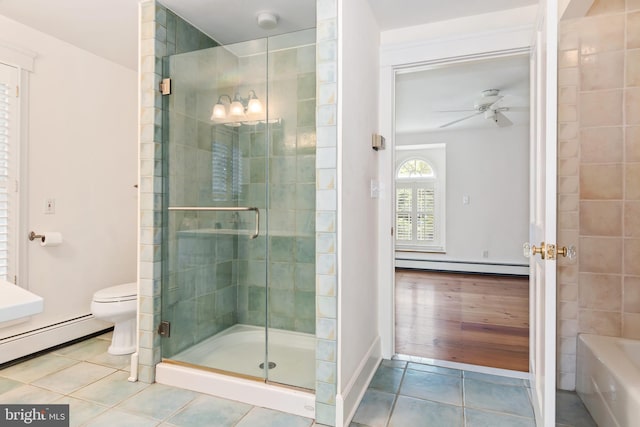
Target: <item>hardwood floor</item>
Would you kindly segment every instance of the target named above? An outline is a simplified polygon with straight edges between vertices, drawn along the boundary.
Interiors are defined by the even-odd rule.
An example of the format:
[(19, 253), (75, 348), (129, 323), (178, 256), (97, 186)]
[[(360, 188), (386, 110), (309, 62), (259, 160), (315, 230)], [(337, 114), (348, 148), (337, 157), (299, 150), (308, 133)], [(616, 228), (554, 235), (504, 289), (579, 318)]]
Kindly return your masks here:
[(520, 371), (528, 371), (529, 343), (529, 285), (528, 278), (434, 272), (396, 269), (396, 353)]

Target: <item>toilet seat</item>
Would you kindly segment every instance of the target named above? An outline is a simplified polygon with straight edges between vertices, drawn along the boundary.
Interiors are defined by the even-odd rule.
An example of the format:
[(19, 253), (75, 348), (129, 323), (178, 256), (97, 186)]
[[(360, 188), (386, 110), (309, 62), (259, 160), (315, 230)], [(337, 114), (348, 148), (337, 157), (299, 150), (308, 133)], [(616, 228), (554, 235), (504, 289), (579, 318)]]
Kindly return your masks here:
[(111, 303), (136, 300), (137, 298), (137, 282), (123, 284), (102, 289), (96, 292), (93, 297), (93, 302), (102, 303)]

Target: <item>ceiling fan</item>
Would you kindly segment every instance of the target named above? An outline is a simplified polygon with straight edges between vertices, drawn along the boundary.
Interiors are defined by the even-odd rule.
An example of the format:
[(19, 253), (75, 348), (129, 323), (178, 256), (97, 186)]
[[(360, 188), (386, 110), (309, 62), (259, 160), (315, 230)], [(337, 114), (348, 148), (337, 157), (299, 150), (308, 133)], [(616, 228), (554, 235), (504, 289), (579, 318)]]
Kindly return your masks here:
[(481, 96), (475, 101), (473, 110), (458, 110), (440, 111), (443, 112), (464, 112), (473, 111), (473, 113), (463, 117), (439, 126), (439, 128), (444, 128), (479, 115), (484, 115), (484, 118), (488, 120), (492, 120), (500, 127), (505, 127), (513, 125), (513, 122), (502, 113), (505, 111), (525, 110), (520, 107), (513, 107), (499, 106), (504, 97), (504, 96), (500, 94), (500, 89), (488, 89), (481, 92)]

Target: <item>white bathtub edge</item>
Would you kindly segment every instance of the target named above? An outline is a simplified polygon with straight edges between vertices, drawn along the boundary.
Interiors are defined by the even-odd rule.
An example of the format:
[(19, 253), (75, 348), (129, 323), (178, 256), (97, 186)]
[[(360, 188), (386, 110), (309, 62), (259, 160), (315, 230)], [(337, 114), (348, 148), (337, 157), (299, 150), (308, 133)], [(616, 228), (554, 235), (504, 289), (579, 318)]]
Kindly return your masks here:
[(638, 340), (586, 334), (580, 334), (578, 338), (577, 351), (577, 372), (576, 391), (597, 423), (601, 425), (627, 427), (636, 426), (637, 415), (640, 411), (640, 371), (620, 348), (617, 344), (628, 341), (640, 344)]
[(156, 365), (156, 382), (167, 385), (181, 388), (245, 403), (252, 405), (280, 411), (308, 418), (315, 419), (315, 394), (250, 380), (210, 372), (162, 362)]

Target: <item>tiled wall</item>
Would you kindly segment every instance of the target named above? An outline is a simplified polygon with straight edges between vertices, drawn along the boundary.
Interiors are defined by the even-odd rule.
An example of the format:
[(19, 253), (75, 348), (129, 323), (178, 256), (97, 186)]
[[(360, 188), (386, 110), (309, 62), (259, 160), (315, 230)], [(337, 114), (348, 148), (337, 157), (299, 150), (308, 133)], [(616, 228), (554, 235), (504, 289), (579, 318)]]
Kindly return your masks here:
[(574, 264), (564, 259), (559, 261), (558, 284), (558, 387), (570, 390), (575, 388), (577, 334), (583, 333), (640, 338), (640, 179), (640, 0), (596, 0), (587, 17), (562, 22), (560, 26), (559, 76), (558, 225), (558, 242), (564, 245), (575, 243), (578, 250), (578, 260)]
[[(315, 333), (315, 157), (316, 142), (315, 119), (315, 43), (299, 47), (279, 50), (268, 54), (269, 117), (281, 121), (270, 125), (267, 130), (263, 125), (239, 127), (240, 149), (248, 169), (248, 204), (269, 209), (260, 212), (268, 217), (268, 245), (263, 236), (253, 240), (240, 240), (239, 297), (239, 319), (241, 323), (263, 326), (265, 322), (265, 261), (268, 257), (268, 327), (310, 333)], [(240, 67), (252, 59), (240, 58)]]
[[(238, 184), (239, 179), (234, 173), (233, 154), (238, 145), (237, 129), (221, 125), (215, 126), (210, 119), (214, 85), (225, 72), (219, 64), (236, 64), (234, 56), (223, 49), (200, 49), (165, 59), (163, 65), (163, 77), (171, 77), (172, 95), (163, 97), (163, 134), (165, 198), (168, 206), (238, 206), (238, 194), (231, 182)], [(233, 228), (230, 213), (217, 213), (175, 212), (171, 211), (163, 218), (167, 232), (163, 239), (162, 320), (171, 321), (171, 338), (162, 340), (162, 357), (169, 357), (237, 323), (237, 235), (217, 232), (218, 228)], [(213, 153), (215, 148), (225, 149), (217, 157), (219, 170), (233, 171), (219, 178), (221, 186), (212, 187)], [(203, 81), (210, 82), (210, 86), (202, 84)], [(197, 87), (193, 81), (201, 82)]]
[(318, 423), (333, 426), (336, 418), (337, 368), (338, 355), (337, 344), (337, 222), (337, 154), (338, 138), (337, 115), (338, 57), (338, 0), (317, 0), (317, 44), (316, 48), (317, 110), (316, 193), (316, 368), (316, 419)]
[(186, 52), (208, 47), (215, 46), (215, 42), (161, 5), (152, 0), (140, 4), (141, 39), (140, 44), (140, 82), (141, 100), (140, 123), (140, 250), (139, 277), (139, 365), (138, 372), (139, 380), (145, 382), (153, 382), (155, 378), (155, 365), (161, 360), (160, 338), (156, 331), (160, 322), (162, 258), (161, 243), (163, 228), (162, 210), (164, 185), (162, 171), (162, 99), (158, 89), (162, 74), (162, 58), (167, 55)]

